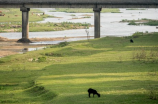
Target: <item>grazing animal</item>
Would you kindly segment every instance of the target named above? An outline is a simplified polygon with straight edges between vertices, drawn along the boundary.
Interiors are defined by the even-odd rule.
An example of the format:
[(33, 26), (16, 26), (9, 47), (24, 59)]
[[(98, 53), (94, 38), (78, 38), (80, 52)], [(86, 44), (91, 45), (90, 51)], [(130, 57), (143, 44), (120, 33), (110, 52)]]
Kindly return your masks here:
[(135, 43), (134, 42), (131, 38), (130, 41), (131, 43)]
[(95, 94), (99, 97), (100, 97), (100, 94), (95, 90), (91, 88), (88, 89), (89, 98), (90, 98), (90, 94), (93, 94), (93, 98)]

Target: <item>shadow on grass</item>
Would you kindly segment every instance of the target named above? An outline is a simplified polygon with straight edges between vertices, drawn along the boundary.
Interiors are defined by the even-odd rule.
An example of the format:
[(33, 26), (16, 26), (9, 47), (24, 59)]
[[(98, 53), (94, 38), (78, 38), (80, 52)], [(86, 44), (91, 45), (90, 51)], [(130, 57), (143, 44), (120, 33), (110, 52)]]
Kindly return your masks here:
[(66, 57), (77, 56), (87, 56), (99, 53), (107, 51), (109, 49), (96, 50), (98, 49), (83, 49), (85, 48), (81, 49), (77, 49), (69, 47), (65, 48), (64, 48), (58, 51), (54, 52), (45, 53), (46, 56), (61, 57), (68, 56)]
[[(155, 67), (157, 67), (157, 63), (146, 64), (147, 63), (142, 63), (138, 61), (124, 61), (120, 63), (121, 62), (115, 61), (112, 61), (108, 62), (90, 62), (78, 63), (62, 64), (55, 64), (48, 66), (43, 69), (47, 70), (45, 72), (45, 74), (59, 75), (76, 74), (81, 74), (98, 73), (120, 73), (137, 72), (148, 72), (152, 70), (155, 70)], [(152, 64), (153, 67), (150, 67), (151, 65)]]
[(101, 96), (99, 99), (96, 95), (93, 99), (93, 97), (89, 98), (88, 96), (88, 92), (87, 94), (74, 94), (61, 97), (60, 100), (57, 101), (56, 99), (54, 102), (56, 104), (62, 104), (60, 103), (69, 104), (156, 104), (157, 102), (157, 100), (152, 100), (147, 98), (147, 95), (141, 94), (101, 94)]
[(21, 83), (13, 85), (12, 83), (3, 85), (2, 83), (0, 86), (0, 103), (26, 103), (35, 102), (39, 104), (40, 103), (48, 102), (49, 101), (53, 99), (58, 95), (56, 94), (55, 93), (48, 90), (44, 87), (36, 84), (35, 81), (23, 82), (21, 80)]
[(42, 103), (49, 101), (53, 99), (58, 95), (48, 90), (44, 87), (36, 84), (36, 83), (35, 79), (41, 75), (42, 74), (41, 71), (22, 70), (19, 71), (0, 71), (0, 103), (19, 103), (27, 103), (34, 102), (39, 103), (37, 104), (44, 102)]

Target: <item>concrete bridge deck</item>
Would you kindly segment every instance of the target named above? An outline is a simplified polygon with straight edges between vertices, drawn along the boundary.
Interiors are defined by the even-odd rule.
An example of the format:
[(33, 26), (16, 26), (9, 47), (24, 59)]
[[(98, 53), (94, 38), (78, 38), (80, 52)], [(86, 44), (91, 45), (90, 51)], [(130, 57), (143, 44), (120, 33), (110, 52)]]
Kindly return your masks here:
[(157, 8), (158, 6), (158, 0), (0, 0), (0, 8), (21, 8), (19, 7), (24, 6), (28, 8), (95, 8), (97, 6), (99, 8)]
[(29, 14), (30, 8), (93, 8), (94, 14), (94, 37), (96, 38), (100, 38), (100, 12), (102, 9), (103, 8), (158, 8), (158, 0), (0, 0), (0, 8), (20, 8), (20, 9), (22, 12), (22, 39), (18, 40), (21, 42), (30, 42), (29, 39)]

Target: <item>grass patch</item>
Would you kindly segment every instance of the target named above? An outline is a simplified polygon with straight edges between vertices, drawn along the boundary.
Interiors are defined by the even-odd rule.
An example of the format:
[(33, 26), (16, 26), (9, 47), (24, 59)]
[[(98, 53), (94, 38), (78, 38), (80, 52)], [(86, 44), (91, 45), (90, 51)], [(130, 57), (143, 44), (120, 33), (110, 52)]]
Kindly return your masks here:
[(125, 9), (128, 10), (147, 10), (143, 8), (127, 8), (129, 9)]
[(134, 20), (130, 20), (124, 19), (121, 21), (119, 22), (128, 22), (129, 24), (127, 25), (145, 25), (154, 26), (158, 26), (158, 20), (155, 20), (143, 18), (143, 19)]
[[(49, 23), (51, 22), (43, 23), (38, 23), (32, 22), (30, 23), (29, 24), (29, 30), (30, 32), (34, 32), (49, 31), (60, 31), (64, 30), (77, 29), (83, 29), (88, 28), (92, 25), (91, 24), (87, 23), (74, 23), (70, 22), (54, 23)], [(7, 22), (0, 25), (0, 28), (1, 26), (0, 32), (11, 32), (9, 31), (16, 32), (21, 32), (22, 30), (22, 23), (20, 22)]]
[[(102, 103), (121, 104), (156, 104), (158, 99), (158, 82), (157, 78), (158, 68), (157, 70), (158, 64), (158, 43), (157, 39), (158, 37), (158, 33), (145, 33), (144, 32), (142, 36), (141, 33), (137, 33), (137, 37), (108, 37), (86, 41), (67, 42), (47, 48), (44, 50), (35, 51), (3, 58), (0, 59), (5, 62), (0, 64), (0, 103), (30, 103), (41, 104), (45, 103), (66, 104), (98, 104)], [(88, 88), (93, 88), (97, 90), (101, 95), (100, 99), (96, 96), (93, 98), (89, 98), (87, 93)], [(46, 60), (39, 63), (38, 61), (27, 61), (31, 58), (34, 59), (38, 59), (40, 57), (47, 57)], [(130, 43), (130, 38), (133, 38), (134, 43)]]

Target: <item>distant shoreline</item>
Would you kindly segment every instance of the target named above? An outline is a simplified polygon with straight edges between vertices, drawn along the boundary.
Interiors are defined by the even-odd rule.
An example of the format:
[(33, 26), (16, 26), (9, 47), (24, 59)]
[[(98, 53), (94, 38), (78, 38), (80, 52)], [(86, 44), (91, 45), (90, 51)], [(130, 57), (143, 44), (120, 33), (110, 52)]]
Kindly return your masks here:
[[(75, 37), (62, 37), (48, 38), (28, 38), (33, 42), (46, 41), (55, 41), (64, 40), (72, 38), (87, 38), (87, 36), (77, 36)], [(0, 36), (0, 42), (16, 42), (20, 39), (11, 39), (5, 38)], [(92, 37), (94, 36), (90, 36), (88, 37)]]

